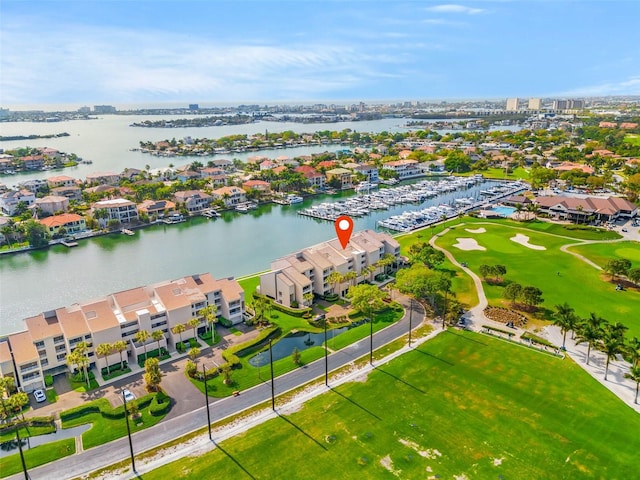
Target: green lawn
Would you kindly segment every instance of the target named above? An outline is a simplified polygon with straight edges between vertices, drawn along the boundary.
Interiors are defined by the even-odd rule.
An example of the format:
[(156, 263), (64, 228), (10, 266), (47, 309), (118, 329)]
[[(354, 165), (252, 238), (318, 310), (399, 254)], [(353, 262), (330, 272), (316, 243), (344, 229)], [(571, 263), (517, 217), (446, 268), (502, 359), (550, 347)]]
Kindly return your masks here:
[[(599, 271), (573, 256), (560, 250), (561, 246), (575, 241), (549, 235), (542, 232), (509, 228), (509, 223), (502, 224), (494, 223), (469, 224), (453, 229), (438, 240), (438, 245), (450, 251), (459, 262), (466, 262), (473, 271), (478, 272), (481, 264), (501, 264), (507, 267), (506, 281), (535, 286), (542, 290), (544, 301), (540, 315), (548, 319), (555, 305), (566, 302), (573, 307), (579, 316), (586, 317), (593, 312), (612, 322), (619, 321), (629, 327), (628, 336), (640, 336), (640, 318), (632, 313), (640, 311), (640, 291), (616, 292), (612, 284), (603, 280)], [(640, 247), (637, 243), (625, 242), (618, 244), (600, 244), (578, 248), (591, 250), (603, 258), (609, 251), (638, 259)], [(491, 305), (506, 305), (502, 297), (503, 286), (488, 285), (484, 282), (485, 292)], [(458, 238), (473, 238), (487, 251), (465, 251), (453, 246)], [(531, 244), (544, 246), (547, 250), (533, 250), (509, 240), (518, 233), (528, 236)], [(467, 231), (481, 226), (487, 229), (485, 233), (471, 233)]]
[(633, 145), (640, 145), (640, 135), (636, 134), (627, 134), (624, 139), (624, 143), (629, 143)]
[(613, 243), (590, 244), (573, 247), (570, 250), (585, 256), (603, 268), (607, 262), (612, 259), (629, 259), (632, 263), (632, 268), (640, 268), (640, 243), (629, 241)]
[[(25, 462), (28, 470), (29, 469), (54, 461), (69, 455), (75, 454), (75, 439), (71, 438), (38, 446), (28, 450), (24, 450)], [(22, 471), (21, 456), (17, 453), (6, 457), (0, 458), (0, 476), (5, 477)]]
[(187, 457), (142, 476), (145, 480), (187, 478), (207, 478), (211, 471), (221, 478), (287, 479), (292, 478), (410, 478), (529, 479), (636, 478), (640, 463), (640, 417), (570, 360), (561, 360), (479, 334), (449, 331), (370, 373), (368, 381), (346, 384), (310, 401), (296, 413), (281, 416), (222, 443), (220, 447), (199, 457)]

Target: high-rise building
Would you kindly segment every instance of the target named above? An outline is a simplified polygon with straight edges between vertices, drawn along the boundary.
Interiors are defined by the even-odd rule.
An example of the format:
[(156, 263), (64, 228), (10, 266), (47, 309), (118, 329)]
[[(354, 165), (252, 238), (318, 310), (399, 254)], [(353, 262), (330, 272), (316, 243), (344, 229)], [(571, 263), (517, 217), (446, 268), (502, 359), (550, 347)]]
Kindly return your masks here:
[(585, 104), (584, 100), (580, 99), (571, 99), (570, 101), (569, 99), (569, 104), (568, 108), (571, 109), (583, 109), (585, 105)]
[(569, 101), (567, 100), (554, 100), (553, 103), (553, 110), (567, 110), (569, 107)]
[(508, 98), (506, 104), (506, 110), (509, 111), (517, 111), (519, 107), (519, 99), (517, 98)]
[(541, 99), (539, 98), (530, 98), (528, 102), (528, 109), (531, 110), (541, 110), (542, 104)]
[(116, 113), (116, 108), (110, 105), (94, 105), (94, 113), (99, 114)]

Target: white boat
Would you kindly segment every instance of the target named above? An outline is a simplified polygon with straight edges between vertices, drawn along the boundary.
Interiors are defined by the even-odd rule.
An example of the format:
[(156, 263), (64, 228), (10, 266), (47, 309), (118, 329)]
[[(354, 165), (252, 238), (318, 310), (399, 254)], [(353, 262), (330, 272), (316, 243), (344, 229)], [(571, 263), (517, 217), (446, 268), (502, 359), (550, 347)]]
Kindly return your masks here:
[(302, 203), (304, 199), (303, 198), (303, 197), (296, 195), (288, 195), (286, 198), (287, 203), (289, 204), (293, 204)]
[(245, 204), (240, 204), (242, 205), (237, 205), (235, 208), (236, 211), (242, 213), (248, 213), (249, 209), (249, 207)]

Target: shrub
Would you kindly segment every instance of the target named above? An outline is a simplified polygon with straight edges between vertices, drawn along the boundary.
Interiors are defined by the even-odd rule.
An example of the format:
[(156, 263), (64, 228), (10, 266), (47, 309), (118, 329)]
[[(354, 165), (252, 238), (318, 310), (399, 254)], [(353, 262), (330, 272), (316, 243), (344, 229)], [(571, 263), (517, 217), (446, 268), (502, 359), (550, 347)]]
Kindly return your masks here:
[(524, 340), (529, 340), (533, 343), (553, 348), (557, 348), (554, 344), (543, 338), (533, 334), (529, 332), (525, 332), (520, 336)]
[(186, 350), (186, 348), (183, 342), (177, 342), (176, 345), (176, 350), (180, 353), (184, 353)]
[(239, 356), (247, 355), (255, 351), (259, 350), (268, 339), (276, 337), (281, 334), (281, 330), (279, 326), (274, 326), (262, 330), (258, 336), (251, 340), (234, 346), (226, 350), (222, 354), (226, 361), (227, 359), (227, 364), (221, 365), (221, 369), (227, 365), (233, 368), (235, 368), (240, 365), (240, 361)]
[(46, 387), (50, 387), (52, 386), (54, 382), (53, 377), (52, 375), (45, 375), (44, 379), (45, 385)]
[(221, 325), (226, 328), (230, 328), (232, 326), (232, 322), (229, 320), (223, 317), (220, 317), (219, 320), (220, 325)]
[(162, 392), (157, 392), (154, 396), (150, 404), (149, 409), (149, 413), (153, 416), (160, 416), (166, 413), (170, 409), (171, 405), (170, 399), (167, 395)]
[(199, 344), (195, 338), (191, 338), (190, 340), (189, 338), (189, 344), (190, 348), (198, 348), (199, 346)]

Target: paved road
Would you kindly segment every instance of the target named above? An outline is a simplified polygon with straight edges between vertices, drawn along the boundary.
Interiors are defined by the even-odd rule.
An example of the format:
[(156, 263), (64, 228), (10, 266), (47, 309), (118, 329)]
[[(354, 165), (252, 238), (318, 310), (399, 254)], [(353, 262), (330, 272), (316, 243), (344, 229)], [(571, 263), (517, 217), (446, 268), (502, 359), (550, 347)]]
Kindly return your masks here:
[[(31, 480), (73, 478), (129, 458), (129, 440), (125, 437), (114, 441), (30, 470), (29, 472)], [(206, 426), (206, 413), (204, 397), (201, 397), (201, 406), (181, 416), (167, 419), (155, 426), (132, 435), (134, 450), (136, 454), (163, 444), (195, 430)], [(219, 399), (210, 402), (211, 420), (215, 422), (229, 416), (234, 415), (259, 403), (270, 400), (271, 396), (271, 382), (266, 382), (241, 393), (238, 397)], [(324, 375), (325, 371), (324, 357), (302, 368), (297, 369), (275, 379), (275, 394), (278, 395)], [(327, 357), (329, 370), (340, 368), (369, 353), (371, 340), (368, 337)], [(404, 298), (401, 301), (407, 309), (403, 318), (394, 324), (374, 334), (373, 349), (378, 348), (408, 333), (409, 320), (408, 299)], [(413, 323), (411, 327), (416, 328), (424, 318), (424, 308), (414, 301)], [(24, 478), (23, 473), (8, 477), (12, 480)]]

